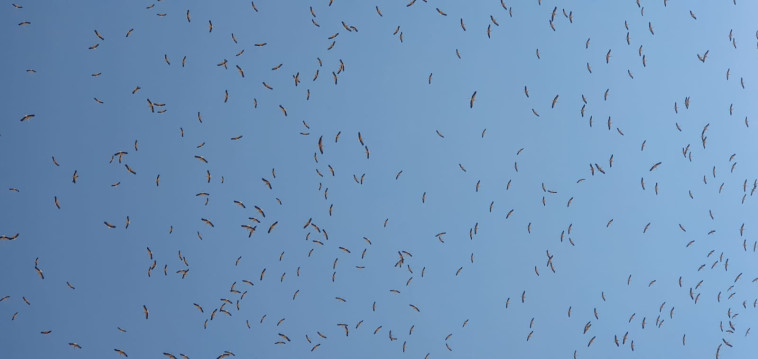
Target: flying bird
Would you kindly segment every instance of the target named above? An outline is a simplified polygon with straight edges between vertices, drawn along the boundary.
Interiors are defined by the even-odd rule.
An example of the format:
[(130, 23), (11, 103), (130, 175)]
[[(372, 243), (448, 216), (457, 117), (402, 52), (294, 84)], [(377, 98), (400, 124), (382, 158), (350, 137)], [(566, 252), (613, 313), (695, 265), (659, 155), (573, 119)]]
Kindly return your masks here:
[(709, 53), (709, 50), (707, 50), (702, 56), (699, 54), (697, 54), (698, 59), (702, 62), (704, 63), (706, 60)]

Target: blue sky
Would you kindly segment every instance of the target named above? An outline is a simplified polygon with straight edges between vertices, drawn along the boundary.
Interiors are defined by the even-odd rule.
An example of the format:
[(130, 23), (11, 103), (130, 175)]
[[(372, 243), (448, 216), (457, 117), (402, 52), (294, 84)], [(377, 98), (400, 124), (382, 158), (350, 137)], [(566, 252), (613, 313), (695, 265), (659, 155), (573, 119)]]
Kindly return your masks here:
[(215, 358), (228, 351), (247, 358), (335, 357), (412, 358), (507, 357), (706, 357), (743, 358), (758, 349), (749, 329), (756, 321), (755, 190), (754, 92), (757, 39), (753, 3), (657, 1), (588, 2), (518, 1), (309, 2), (261, 1), (210, 3), (196, 1), (50, 3), (19, 2), (0, 12), (3, 86), (0, 131), (0, 204), (0, 271), (1, 357), (119, 357), (118, 349), (135, 358), (183, 354), (191, 358)]

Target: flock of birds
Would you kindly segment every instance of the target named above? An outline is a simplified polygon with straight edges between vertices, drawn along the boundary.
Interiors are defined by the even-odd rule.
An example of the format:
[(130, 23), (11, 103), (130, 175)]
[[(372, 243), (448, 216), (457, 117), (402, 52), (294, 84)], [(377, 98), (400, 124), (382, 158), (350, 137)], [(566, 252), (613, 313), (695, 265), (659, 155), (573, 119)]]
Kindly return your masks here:
[[(131, 9), (109, 24), (88, 16), (88, 36), (74, 39), (55, 62), (12, 57), (2, 71), (20, 82), (14, 91), (25, 96), (69, 77), (77, 80), (62, 96), (74, 107), (64, 107), (43, 94), (32, 102), (6, 101), (0, 131), (0, 158), (8, 191), (0, 196), (6, 219), (0, 219), (0, 260), (8, 265), (0, 289), (0, 331), (11, 335), (0, 356), (11, 358), (27, 353), (76, 356), (255, 357), (483, 357), (506, 354), (525, 357), (676, 356), (743, 357), (757, 348), (750, 332), (758, 307), (757, 240), (750, 237), (758, 172), (751, 164), (750, 84), (755, 75), (743, 59), (751, 57), (743, 24), (730, 25), (712, 14), (684, 8), (677, 0), (639, 0), (605, 5), (627, 19), (604, 29), (595, 9), (540, 0), (464, 5), (432, 0), (372, 5), (334, 0), (284, 5), (266, 1), (218, 6), (229, 14), (196, 10), (168, 0), (146, 5), (120, 5)], [(15, 54), (36, 46), (31, 40), (49, 41), (56, 29), (34, 34), (46, 9), (14, 2), (12, 11)], [(700, 50), (669, 49), (672, 33), (694, 31), (724, 33), (720, 43), (687, 38)], [(111, 302), (111, 306), (83, 306), (93, 296)], [(735, 0), (711, 5), (743, 12)], [(71, 318), (69, 304), (90, 312)], [(510, 78), (492, 86), (493, 72)], [(499, 61), (509, 61), (510, 70), (495, 69)], [(130, 122), (128, 129), (104, 117)], [(73, 137), (65, 142), (50, 140), (60, 135)]]

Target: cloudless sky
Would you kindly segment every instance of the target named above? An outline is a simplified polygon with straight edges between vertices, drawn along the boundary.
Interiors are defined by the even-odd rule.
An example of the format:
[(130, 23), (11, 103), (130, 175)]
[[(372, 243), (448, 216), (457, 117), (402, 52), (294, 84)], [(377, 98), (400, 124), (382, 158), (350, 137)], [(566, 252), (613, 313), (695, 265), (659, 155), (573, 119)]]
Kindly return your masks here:
[(1, 78), (0, 135), (0, 357), (119, 358), (119, 349), (132, 358), (175, 357), (214, 358), (232, 353), (240, 358), (601, 358), (748, 357), (758, 350), (751, 326), (757, 322), (756, 192), (758, 174), (755, 126), (758, 42), (754, 18), (758, 4), (748, 1), (447, 1), (225, 1), (19, 2), (0, 11)]

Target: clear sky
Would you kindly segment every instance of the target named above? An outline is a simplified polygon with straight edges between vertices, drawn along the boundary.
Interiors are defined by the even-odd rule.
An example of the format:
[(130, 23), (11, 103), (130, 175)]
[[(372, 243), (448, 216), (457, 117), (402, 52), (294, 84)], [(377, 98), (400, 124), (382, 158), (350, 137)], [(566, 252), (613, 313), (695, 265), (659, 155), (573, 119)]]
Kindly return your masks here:
[(756, 353), (758, 276), (755, 229), (758, 169), (755, 114), (758, 77), (757, 3), (749, 1), (505, 1), (255, 1), (111, 1), (19, 1), (0, 10), (1, 77), (0, 136), (0, 358), (153, 358), (161, 356), (267, 358), (602, 358), (748, 357)]

